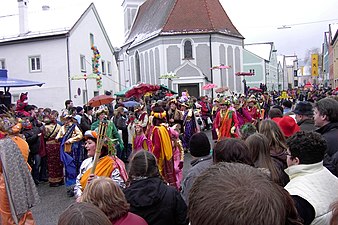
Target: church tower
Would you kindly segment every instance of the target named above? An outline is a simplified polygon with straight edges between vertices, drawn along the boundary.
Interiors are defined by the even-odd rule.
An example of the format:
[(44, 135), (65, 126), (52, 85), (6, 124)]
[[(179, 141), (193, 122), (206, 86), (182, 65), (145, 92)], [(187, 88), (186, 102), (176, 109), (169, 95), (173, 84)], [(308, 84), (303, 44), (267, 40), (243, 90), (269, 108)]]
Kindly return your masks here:
[(125, 38), (127, 38), (129, 34), (130, 30), (136, 15), (138, 9), (140, 5), (141, 5), (147, 0), (124, 0), (122, 4), (122, 5), (124, 12), (124, 34)]

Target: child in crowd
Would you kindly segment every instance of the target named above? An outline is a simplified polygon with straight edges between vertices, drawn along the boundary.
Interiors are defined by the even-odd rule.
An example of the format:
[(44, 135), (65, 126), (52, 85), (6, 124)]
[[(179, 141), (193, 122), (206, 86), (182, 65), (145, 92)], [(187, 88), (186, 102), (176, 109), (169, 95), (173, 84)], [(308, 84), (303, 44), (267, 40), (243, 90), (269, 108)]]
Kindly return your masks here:
[(132, 155), (134, 155), (137, 151), (144, 150), (148, 150), (147, 139), (143, 131), (142, 124), (139, 122), (141, 121), (135, 121), (135, 134), (133, 140)]

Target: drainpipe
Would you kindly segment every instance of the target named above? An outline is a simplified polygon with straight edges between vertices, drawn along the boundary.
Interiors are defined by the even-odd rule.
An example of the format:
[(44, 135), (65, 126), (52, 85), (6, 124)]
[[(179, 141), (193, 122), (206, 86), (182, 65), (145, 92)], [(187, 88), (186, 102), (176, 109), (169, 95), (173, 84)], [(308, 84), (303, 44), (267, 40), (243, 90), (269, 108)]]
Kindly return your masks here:
[[(209, 34), (209, 46), (210, 62), (210, 68), (214, 67), (213, 66), (212, 53), (212, 45), (211, 38), (211, 34)], [(210, 81), (211, 79), (211, 83), (213, 83), (213, 71), (211, 68), (210, 73), (211, 71), (211, 76)], [(214, 98), (214, 94), (212, 89), (211, 93), (211, 97), (212, 99)]]
[(67, 59), (67, 71), (68, 87), (69, 97), (70, 101), (72, 99), (71, 92), (71, 85), (70, 70), (70, 63), (69, 48), (69, 34), (67, 34), (66, 42), (67, 52), (66, 51)]

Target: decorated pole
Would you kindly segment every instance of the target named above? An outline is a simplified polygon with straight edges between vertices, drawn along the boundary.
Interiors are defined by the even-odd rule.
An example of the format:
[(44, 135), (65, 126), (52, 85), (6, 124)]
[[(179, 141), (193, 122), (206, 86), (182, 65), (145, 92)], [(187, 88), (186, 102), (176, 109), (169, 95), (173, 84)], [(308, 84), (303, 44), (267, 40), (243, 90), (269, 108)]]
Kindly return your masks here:
[(107, 128), (107, 121), (105, 120), (103, 121), (101, 121), (98, 127), (98, 135), (96, 143), (96, 147), (94, 159), (93, 166), (91, 169), (91, 174), (95, 174), (95, 170), (100, 156), (101, 154), (101, 150), (104, 143), (104, 140), (106, 136)]

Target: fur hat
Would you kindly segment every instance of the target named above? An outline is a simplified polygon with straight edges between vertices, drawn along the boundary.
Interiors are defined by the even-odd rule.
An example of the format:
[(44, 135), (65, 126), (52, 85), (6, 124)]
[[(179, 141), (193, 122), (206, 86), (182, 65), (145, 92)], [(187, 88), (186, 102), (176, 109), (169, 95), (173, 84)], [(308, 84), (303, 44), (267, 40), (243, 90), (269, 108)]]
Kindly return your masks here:
[(302, 101), (298, 103), (295, 108), (293, 112), (296, 114), (301, 115), (305, 115), (312, 116), (313, 114), (313, 108), (311, 103), (306, 101)]
[(104, 114), (108, 115), (109, 112), (107, 107), (103, 105), (101, 105), (96, 111), (96, 115), (99, 116), (104, 113)]
[(209, 155), (210, 154), (211, 146), (208, 138), (205, 133), (201, 132), (197, 133), (195, 133), (191, 138), (189, 143), (190, 147), (189, 149), (192, 156), (196, 157), (200, 157)]
[(300, 128), (296, 122), (292, 117), (288, 116), (285, 116), (278, 121), (278, 125), (281, 129), (283, 133), (286, 138), (291, 136), (297, 132), (300, 131)]

